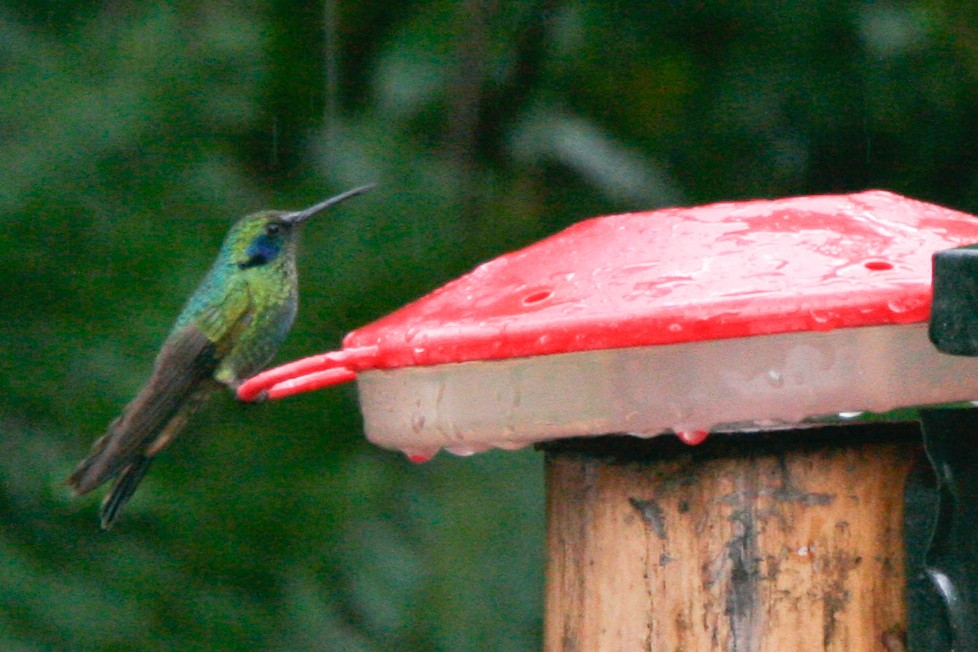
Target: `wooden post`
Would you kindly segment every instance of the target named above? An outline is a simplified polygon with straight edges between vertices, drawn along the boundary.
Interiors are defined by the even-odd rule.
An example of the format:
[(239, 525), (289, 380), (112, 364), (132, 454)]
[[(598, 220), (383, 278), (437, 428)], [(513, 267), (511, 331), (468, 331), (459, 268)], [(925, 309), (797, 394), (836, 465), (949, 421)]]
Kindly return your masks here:
[(637, 650), (755, 652), (903, 650), (907, 623), (903, 539), (903, 489), (908, 470), (920, 452), (920, 433), (915, 423), (816, 428), (763, 434), (715, 435), (697, 448), (686, 447), (670, 436), (644, 440), (627, 436), (571, 440), (546, 445), (548, 536), (545, 648), (550, 651)]

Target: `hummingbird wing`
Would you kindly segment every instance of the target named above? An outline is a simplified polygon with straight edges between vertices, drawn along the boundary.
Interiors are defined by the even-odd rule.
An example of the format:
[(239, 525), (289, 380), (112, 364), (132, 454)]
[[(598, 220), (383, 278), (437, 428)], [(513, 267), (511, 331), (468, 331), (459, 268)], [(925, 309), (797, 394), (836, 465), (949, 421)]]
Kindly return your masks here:
[(187, 400), (168, 422), (161, 433), (144, 449), (134, 454), (130, 462), (116, 475), (111, 488), (103, 501), (100, 510), (101, 528), (107, 531), (114, 522), (135, 491), (156, 455), (163, 448), (182, 430), (188, 419), (210, 395), (212, 388), (208, 382), (203, 381), (201, 385)]
[(183, 405), (216, 368), (215, 345), (201, 331), (191, 326), (174, 333), (167, 339), (157, 357), (152, 376), (136, 396), (110, 425), (105, 435), (95, 442), (88, 456), (77, 466), (67, 483), (79, 494), (84, 494), (118, 474), (143, 452), (177, 414)]
[(175, 331), (168, 337), (156, 359), (152, 376), (136, 396), (110, 425), (106, 434), (95, 442), (88, 456), (78, 466), (67, 482), (78, 495), (83, 494), (116, 476), (120, 476), (103, 507), (103, 512), (111, 501), (122, 501), (114, 511), (121, 509), (149, 464), (140, 460), (151, 458), (179, 433), (189, 416), (211, 391), (213, 374), (243, 321), (249, 321), (253, 303), (247, 290), (227, 293), (221, 301), (198, 310), (189, 324)]

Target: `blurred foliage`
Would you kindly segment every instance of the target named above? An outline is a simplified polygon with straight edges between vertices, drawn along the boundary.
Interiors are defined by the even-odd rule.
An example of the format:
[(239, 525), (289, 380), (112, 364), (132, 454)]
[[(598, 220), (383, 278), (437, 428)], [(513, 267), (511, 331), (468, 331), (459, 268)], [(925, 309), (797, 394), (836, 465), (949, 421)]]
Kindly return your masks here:
[(232, 218), (263, 207), (296, 208), (359, 183), (377, 181), (379, 188), (308, 229), (300, 262), (303, 300), (297, 324), (278, 361), (335, 348), (343, 334), (402, 305), (483, 261), (595, 214), (742, 198), (883, 188), (978, 213), (978, 5), (948, 0), (705, 0), (692, 2), (406, 0), (399, 2), (154, 2), (36, 1), (0, 3), (0, 287), (4, 317), (0, 321), (0, 648), (7, 650), (380, 650), (526, 650), (540, 647), (544, 517), (539, 453), (489, 453), (465, 460), (443, 456), (418, 468), (363, 441), (354, 389), (345, 387), (255, 407), (215, 399), (159, 462), (115, 531), (97, 531), (95, 497), (71, 501), (62, 481), (144, 379), (172, 319), (209, 264)]

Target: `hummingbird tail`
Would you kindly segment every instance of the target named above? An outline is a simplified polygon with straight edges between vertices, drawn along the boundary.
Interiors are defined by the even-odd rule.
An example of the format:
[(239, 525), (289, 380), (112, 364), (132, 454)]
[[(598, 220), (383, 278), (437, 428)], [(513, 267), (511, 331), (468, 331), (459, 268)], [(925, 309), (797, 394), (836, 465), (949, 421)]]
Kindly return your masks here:
[(105, 480), (100, 478), (96, 468), (110, 440), (108, 433), (99, 438), (94, 444), (88, 456), (78, 464), (67, 481), (68, 486), (72, 488), (76, 495), (82, 495), (89, 492)]
[(133, 494), (151, 464), (154, 457), (138, 456), (116, 476), (111, 489), (102, 503), (100, 511), (101, 526), (104, 531), (110, 529)]

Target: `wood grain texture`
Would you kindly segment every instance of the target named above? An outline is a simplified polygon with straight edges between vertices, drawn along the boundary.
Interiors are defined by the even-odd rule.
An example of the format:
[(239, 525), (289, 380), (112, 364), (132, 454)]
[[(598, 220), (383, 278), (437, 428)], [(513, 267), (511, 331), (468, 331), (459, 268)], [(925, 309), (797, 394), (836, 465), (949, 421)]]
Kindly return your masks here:
[(714, 452), (673, 448), (660, 456), (605, 455), (551, 448), (547, 453), (548, 543), (546, 649), (573, 651), (622, 650), (754, 652), (891, 650), (903, 638), (906, 628), (903, 534), (903, 482), (919, 448), (914, 440), (846, 437), (833, 444), (805, 445), (803, 435), (780, 433), (787, 445), (762, 446), (753, 452), (746, 437), (740, 449), (727, 442)]

